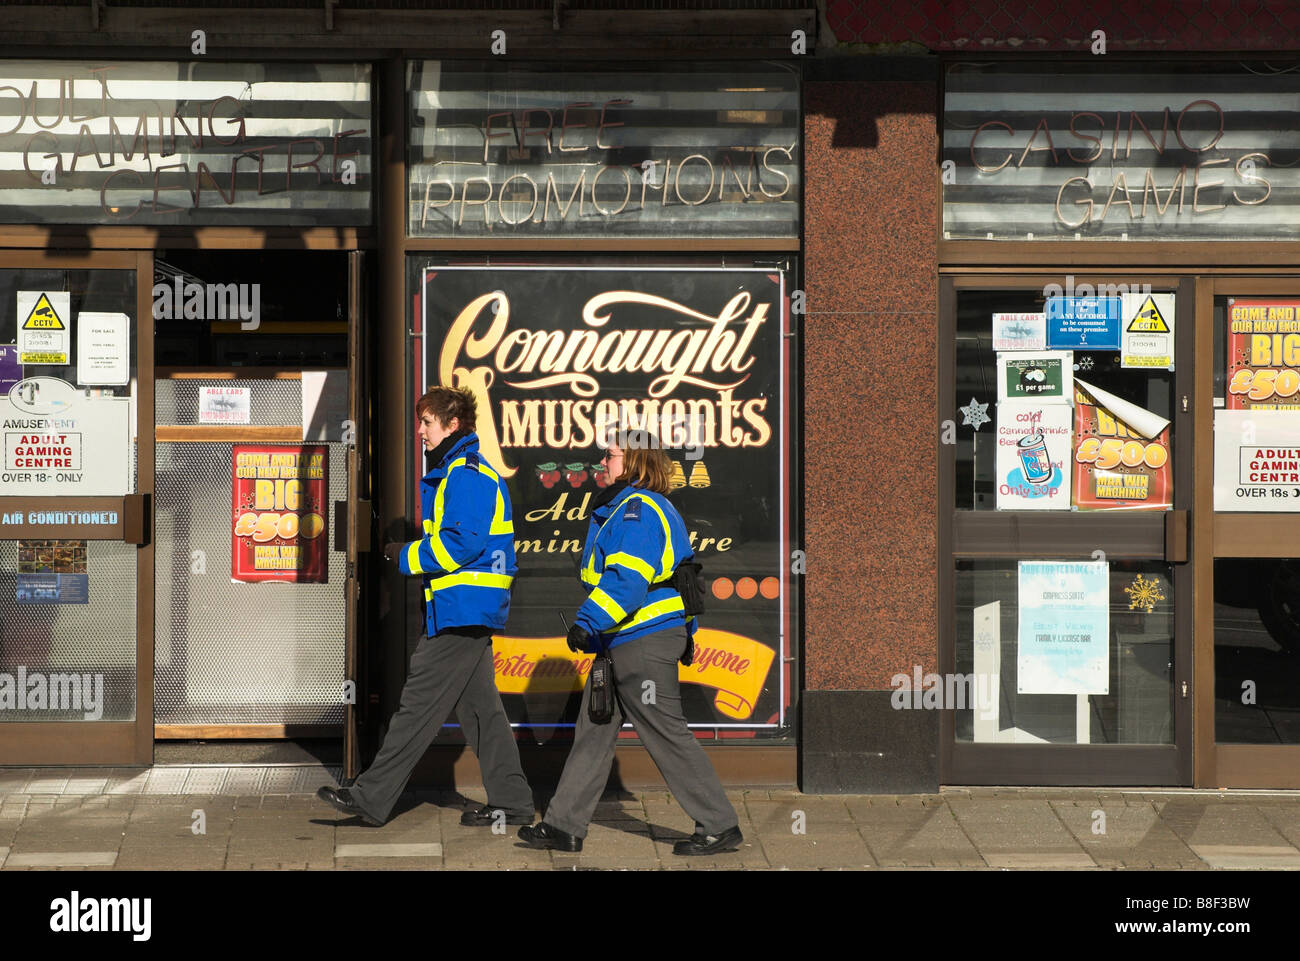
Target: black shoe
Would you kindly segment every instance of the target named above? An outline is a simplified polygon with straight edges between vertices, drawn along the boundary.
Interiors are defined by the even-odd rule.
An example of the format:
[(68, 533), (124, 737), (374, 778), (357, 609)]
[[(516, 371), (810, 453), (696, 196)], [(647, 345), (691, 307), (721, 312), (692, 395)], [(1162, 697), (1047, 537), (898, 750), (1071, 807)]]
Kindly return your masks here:
[(743, 836), (738, 826), (726, 830), (717, 836), (698, 834), (693, 834), (690, 839), (678, 842), (674, 845), (673, 854), (681, 856), (704, 856), (736, 850), (743, 841)]
[(326, 785), (318, 790), (316, 797), (343, 813), (361, 818), (364, 822), (373, 826), (382, 826), (383, 822), (374, 818), (359, 807), (352, 797), (350, 791), (346, 788), (335, 789)]
[(581, 852), (583, 845), (583, 839), (563, 832), (543, 821), (534, 826), (522, 827), (518, 833), (518, 838), (530, 847), (540, 849), (552, 849), (570, 852)]
[(534, 816), (532, 813), (524, 814), (511, 814), (503, 808), (489, 804), (476, 809), (466, 809), (461, 816), (460, 823), (464, 826), (491, 826), (498, 823), (498, 812), (504, 813), (506, 825), (532, 825)]

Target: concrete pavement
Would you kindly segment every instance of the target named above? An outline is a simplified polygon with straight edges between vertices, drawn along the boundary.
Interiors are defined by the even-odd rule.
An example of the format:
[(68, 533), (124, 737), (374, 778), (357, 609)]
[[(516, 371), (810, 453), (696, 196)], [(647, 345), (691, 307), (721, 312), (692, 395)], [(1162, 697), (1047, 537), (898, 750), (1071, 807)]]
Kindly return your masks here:
[(741, 851), (707, 858), (676, 858), (671, 845), (693, 830), (693, 824), (665, 791), (607, 793), (598, 808), (583, 853), (536, 851), (518, 846), (515, 826), (502, 833), (458, 824), (463, 807), (484, 800), (478, 793), (422, 792), (404, 795), (388, 824), (378, 829), (338, 814), (312, 796), (320, 784), (335, 783), (338, 770), (317, 765), (159, 766), (149, 769), (0, 769), (0, 871), (63, 870), (631, 869), (652, 870), (901, 869), (1300, 869), (1300, 792), (1203, 791), (1148, 789), (951, 788), (935, 795), (817, 796), (790, 790), (728, 791), (746, 839)]

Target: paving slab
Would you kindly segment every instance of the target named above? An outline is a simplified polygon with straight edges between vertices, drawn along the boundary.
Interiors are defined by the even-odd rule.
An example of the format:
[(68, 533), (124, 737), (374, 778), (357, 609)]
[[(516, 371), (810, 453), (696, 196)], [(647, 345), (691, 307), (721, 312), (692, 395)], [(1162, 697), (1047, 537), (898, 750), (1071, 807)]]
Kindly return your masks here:
[(904, 804), (878, 803), (877, 799), (850, 798), (846, 804), (868, 848), (879, 866), (929, 865), (940, 862), (952, 864), (984, 864), (979, 850), (958, 822), (947, 803), (925, 803), (920, 801)]
[(844, 801), (838, 798), (809, 798), (801, 803), (797, 799), (785, 800), (748, 800), (741, 812), (742, 820), (746, 817), (755, 829), (763, 833), (784, 833), (791, 836), (828, 837), (841, 836), (856, 837), (859, 830)]
[(1257, 806), (1247, 803), (1229, 803), (1216, 799), (1207, 800), (1179, 798), (1170, 800), (1160, 808), (1161, 819), (1187, 843), (1192, 847), (1222, 845), (1286, 846), (1289, 842), (1273, 821), (1266, 817)]
[(1090, 857), (1101, 867), (1120, 868), (1138, 864), (1145, 868), (1166, 868), (1175, 869), (1198, 860), (1195, 853), (1160, 817), (1151, 802), (1131, 806), (1111, 798), (1094, 805), (1087, 801), (1056, 801), (1050, 802), (1059, 817)]
[(1084, 852), (1010, 852), (985, 854), (984, 857), (990, 868), (1015, 869), (1052, 870), (1083, 868), (1097, 868), (1096, 862)]
[(1235, 844), (1193, 844), (1192, 848), (1198, 856), (1213, 868), (1239, 870), (1300, 870), (1300, 852), (1290, 846)]
[(1057, 815), (1047, 799), (956, 798), (948, 800), (948, 806), (962, 829), (987, 860), (989, 853), (1047, 852), (1080, 851), (1079, 844)]
[(764, 835), (760, 840), (764, 854), (770, 866), (774, 868), (805, 869), (838, 868), (870, 869), (878, 866), (867, 845), (860, 837), (850, 838), (842, 835), (818, 840), (811, 836), (774, 837)]
[(365, 843), (337, 844), (334, 848), (334, 858), (402, 858), (409, 857), (442, 858), (442, 844), (435, 842), (430, 843)]
[(1300, 805), (1261, 804), (1257, 807), (1261, 814), (1286, 842), (1293, 847), (1300, 849)]
[(31, 867), (46, 868), (66, 866), (111, 867), (117, 859), (117, 850), (88, 851), (82, 850), (67, 850), (63, 851), (31, 851), (24, 853), (10, 853), (5, 861), (6, 867)]

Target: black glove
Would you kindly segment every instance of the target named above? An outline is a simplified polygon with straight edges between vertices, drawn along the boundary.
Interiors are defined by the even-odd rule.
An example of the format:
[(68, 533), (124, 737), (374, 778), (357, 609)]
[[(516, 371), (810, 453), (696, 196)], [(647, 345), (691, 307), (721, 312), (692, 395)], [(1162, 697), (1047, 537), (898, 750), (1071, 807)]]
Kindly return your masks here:
[(576, 653), (583, 653), (589, 636), (589, 632), (578, 624), (576, 623), (570, 627), (567, 637), (567, 644), (570, 650)]
[(680, 663), (684, 666), (690, 666), (693, 664), (694, 652), (694, 645), (693, 638), (688, 637), (682, 654), (679, 659)]
[(395, 564), (406, 545), (401, 543), (391, 542), (385, 545), (383, 553), (384, 557)]

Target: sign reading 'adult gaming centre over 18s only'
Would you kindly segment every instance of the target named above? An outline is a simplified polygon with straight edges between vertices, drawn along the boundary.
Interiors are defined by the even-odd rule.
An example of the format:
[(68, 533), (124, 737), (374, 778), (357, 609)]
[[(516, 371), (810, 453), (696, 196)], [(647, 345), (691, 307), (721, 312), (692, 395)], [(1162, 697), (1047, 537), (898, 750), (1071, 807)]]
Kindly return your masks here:
[(55, 377), (32, 377), (14, 384), (0, 404), (0, 430), (3, 434), (3, 468), (0, 472), (4, 495), (19, 496), (77, 495), (82, 496), (116, 496), (130, 493), (129, 398), (119, 397), (92, 397)]

